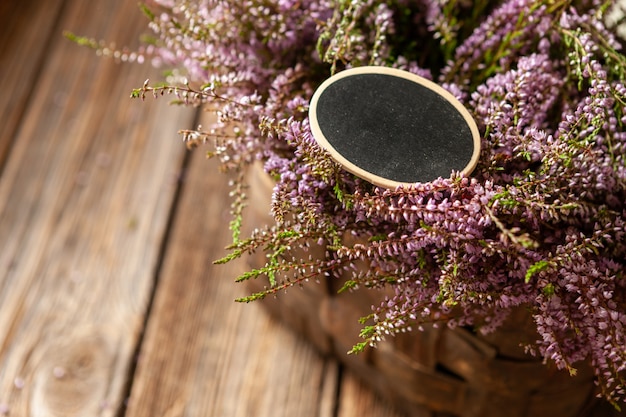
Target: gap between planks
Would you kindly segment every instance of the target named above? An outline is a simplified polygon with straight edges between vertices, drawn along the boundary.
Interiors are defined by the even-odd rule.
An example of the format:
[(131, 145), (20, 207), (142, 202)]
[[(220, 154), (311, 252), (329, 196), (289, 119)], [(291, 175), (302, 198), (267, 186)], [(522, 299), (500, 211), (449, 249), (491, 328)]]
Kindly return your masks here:
[[(179, 127), (190, 122), (182, 110), (166, 109), (166, 103), (147, 105), (150, 110), (140, 114), (127, 98), (131, 88), (144, 80), (146, 68), (121, 67), (65, 40), (60, 33), (65, 28), (129, 44), (138, 37), (142, 17), (134, 4), (122, 1), (66, 1), (61, 18), (49, 31), (30, 25), (29, 34), (42, 30), (40, 41), (51, 38), (43, 60), (33, 56), (34, 64), (14, 58), (20, 49), (3, 48), (3, 60), (16, 64), (7, 68), (11, 75), (3, 78), (3, 85), (21, 74), (24, 67), (37, 67), (29, 86), (32, 90), (19, 116), (18, 128), (2, 135), (2, 143), (13, 143), (0, 180), (0, 300), (0, 403), (5, 414), (20, 416), (77, 415), (84, 416), (111, 415), (123, 399), (123, 386), (143, 319), (144, 309), (173, 194), (176, 176), (184, 150), (172, 138)], [(37, 5), (31, 23), (46, 15), (48, 2), (23, 2)]]

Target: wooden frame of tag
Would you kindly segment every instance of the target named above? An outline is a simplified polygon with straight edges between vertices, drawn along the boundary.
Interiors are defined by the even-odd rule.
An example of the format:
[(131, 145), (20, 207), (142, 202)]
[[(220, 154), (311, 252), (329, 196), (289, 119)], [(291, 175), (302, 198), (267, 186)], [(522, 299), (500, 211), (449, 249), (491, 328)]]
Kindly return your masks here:
[(410, 72), (393, 68), (376, 66), (364, 66), (344, 70), (327, 79), (320, 86), (315, 92), (311, 100), (309, 111), (310, 126), (314, 137), (320, 146), (330, 153), (333, 159), (349, 172), (375, 185), (390, 189), (394, 189), (400, 186), (409, 187), (412, 183), (401, 182), (388, 179), (377, 175), (363, 169), (348, 160), (336, 150), (323, 133), (320, 127), (317, 117), (317, 104), (323, 92), (331, 85), (342, 78), (362, 74), (383, 74), (403, 78), (421, 85), (441, 96), (456, 109), (466, 122), (471, 132), (474, 146), (472, 155), (468, 163), (460, 172), (465, 175), (469, 175), (477, 165), (481, 149), (480, 144), (481, 140), (477, 125), (467, 109), (450, 92), (433, 82)]

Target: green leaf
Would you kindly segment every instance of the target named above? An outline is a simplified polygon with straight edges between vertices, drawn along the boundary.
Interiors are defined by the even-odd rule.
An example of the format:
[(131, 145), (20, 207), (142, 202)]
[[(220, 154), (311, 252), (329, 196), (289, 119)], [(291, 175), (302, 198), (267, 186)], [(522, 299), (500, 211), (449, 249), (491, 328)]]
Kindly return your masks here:
[(552, 283), (548, 283), (542, 290), (543, 294), (549, 297), (553, 296), (555, 293), (555, 288), (553, 284)]
[(142, 97), (143, 90), (141, 89), (133, 89), (130, 95), (131, 98), (138, 98)]
[(367, 341), (362, 341), (364, 342), (360, 342), (354, 345), (350, 351), (348, 351), (348, 354), (355, 354), (362, 353), (367, 347), (370, 343)]
[(72, 32), (68, 31), (64, 31), (63, 34), (66, 38), (75, 43), (81, 46), (85, 46), (94, 49), (98, 49), (102, 46), (93, 39), (82, 36), (77, 35)]
[(528, 269), (525, 275), (525, 283), (529, 283), (533, 276), (538, 273), (546, 270), (550, 267), (554, 266), (554, 262), (549, 261), (545, 260), (540, 260), (531, 265)]
[(338, 291), (338, 293), (342, 293), (351, 289), (357, 286), (358, 284), (356, 281), (352, 280), (347, 280), (343, 285)]
[(386, 240), (388, 236), (385, 234), (380, 234), (372, 236), (367, 240), (370, 242), (378, 242)]
[(267, 296), (268, 292), (267, 291), (263, 291), (248, 296), (242, 297), (235, 299), (236, 302), (244, 303), (248, 303), (263, 299)]
[(145, 3), (139, 3), (139, 7), (144, 14), (145, 15), (147, 16), (150, 21), (154, 21), (156, 18), (155, 14), (151, 11)]
[(221, 258), (214, 261), (213, 260), (213, 264), (225, 264), (233, 260), (238, 258), (243, 254), (243, 250), (236, 250), (231, 253)]

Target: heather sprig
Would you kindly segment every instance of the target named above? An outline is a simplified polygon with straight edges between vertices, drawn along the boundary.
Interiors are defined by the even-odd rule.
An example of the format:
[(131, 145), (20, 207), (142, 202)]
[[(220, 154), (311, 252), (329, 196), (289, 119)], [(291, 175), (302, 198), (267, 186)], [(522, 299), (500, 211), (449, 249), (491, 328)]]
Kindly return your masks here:
[[(355, 350), (391, 335), (434, 321), (451, 326), (473, 326), (482, 333), (495, 330), (515, 307), (530, 308), (540, 336), (532, 350), (573, 373), (577, 361), (587, 358), (594, 365), (605, 396), (614, 400), (622, 396), (624, 300), (623, 272), (624, 246), (624, 89), (621, 79), (625, 68), (619, 42), (601, 22), (603, 7), (565, 2), (508, 1), (482, 6), (493, 11), (482, 20), (460, 23), (448, 3), (365, 1), (339, 2), (325, 20), (315, 22), (320, 35), (305, 49), (309, 55), (321, 50), (320, 63), (308, 57), (279, 71), (271, 59), (262, 67), (277, 69), (260, 94), (261, 109), (246, 118), (258, 126), (252, 142), (275, 182), (271, 209), (277, 224), (233, 248), (238, 253), (264, 249), (269, 259), (266, 265), (244, 274), (242, 280), (267, 274), (270, 286), (245, 301), (264, 297), (322, 275), (347, 279), (345, 290), (357, 291), (393, 288), (393, 294), (375, 308)], [(432, 71), (473, 113), (483, 133), (483, 155), (472, 180), (456, 175), (398, 190), (380, 190), (340, 169), (312, 139), (306, 116), (307, 103), (317, 82), (336, 70), (372, 63), (404, 67), (428, 77)], [(439, 68), (421, 67), (408, 45), (430, 45), (439, 42), (439, 56), (454, 56)], [(429, 19), (432, 31), (408, 44), (402, 35), (411, 32), (398, 24)], [(327, 247), (327, 258), (313, 259), (291, 254), (290, 248), (305, 247), (313, 243)], [(403, 44), (402, 55), (398, 54), (394, 40)], [(469, 34), (459, 35), (463, 27), (473, 27)], [(358, 268), (365, 261), (370, 268)]]
[[(238, 234), (245, 213), (246, 175), (234, 182), (234, 242), (221, 263), (261, 250), (268, 262), (243, 274), (238, 280), (269, 278), (266, 289), (239, 301), (252, 301), (325, 276), (341, 281), (342, 291), (379, 291), (386, 296), (363, 321), (362, 341), (353, 350), (361, 350), (393, 334), (419, 328), (425, 323), (471, 327), (485, 334), (495, 330), (517, 308), (530, 312), (539, 336), (527, 349), (573, 374), (579, 360), (591, 363), (604, 396), (614, 402), (625, 399), (626, 239), (626, 60), (616, 28), (605, 23), (612, 3), (595, 0), (526, 0), (478, 1), (472, 9), (457, 1), (397, 0), (161, 0), (147, 12), (154, 35), (140, 57), (175, 68), (165, 85), (145, 86), (132, 92), (136, 96), (170, 94), (183, 105), (200, 106), (217, 114), (215, 125), (181, 132), (191, 145), (210, 143), (223, 168), (243, 173), (251, 163), (260, 163), (274, 182), (270, 209), (275, 221), (245, 237)], [(343, 170), (313, 139), (307, 115), (309, 101), (317, 86), (333, 73), (351, 67), (374, 64), (402, 68), (439, 82), (464, 104), (476, 120), (482, 136), (482, 154), (471, 178), (452, 171), (449, 177), (391, 190), (380, 189)]]

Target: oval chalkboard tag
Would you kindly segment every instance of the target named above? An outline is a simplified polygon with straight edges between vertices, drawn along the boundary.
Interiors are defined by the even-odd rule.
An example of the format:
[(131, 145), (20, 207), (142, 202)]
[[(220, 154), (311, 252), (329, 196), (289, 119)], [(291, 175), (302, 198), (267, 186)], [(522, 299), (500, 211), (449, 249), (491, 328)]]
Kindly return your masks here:
[(448, 178), (454, 170), (468, 175), (475, 168), (480, 151), (480, 137), (476, 124), (467, 110), (453, 95), (433, 82), (406, 71), (384, 67), (367, 66), (345, 70), (327, 79), (316, 91), (311, 101), (309, 115), (313, 135), (318, 144), (328, 151), (337, 162), (350, 172), (378, 186), (389, 188), (420, 182), (428, 182), (441, 177)]

